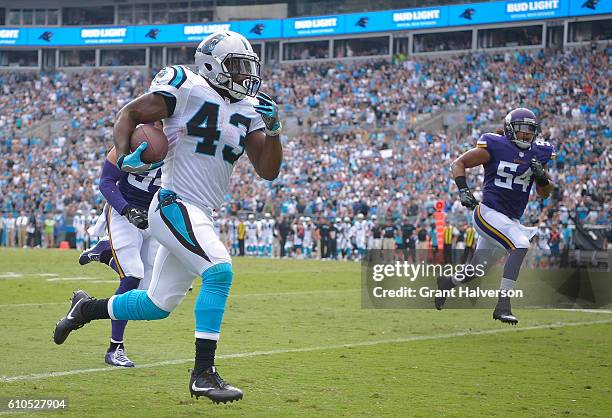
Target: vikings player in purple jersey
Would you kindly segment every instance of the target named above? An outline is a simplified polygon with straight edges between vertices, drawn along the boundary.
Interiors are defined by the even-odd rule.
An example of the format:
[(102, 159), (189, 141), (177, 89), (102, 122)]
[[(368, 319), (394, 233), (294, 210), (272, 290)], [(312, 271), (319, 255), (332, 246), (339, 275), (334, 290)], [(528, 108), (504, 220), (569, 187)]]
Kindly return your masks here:
[[(555, 155), (553, 146), (547, 142), (535, 140), (540, 129), (535, 114), (527, 108), (517, 108), (508, 113), (504, 120), (503, 134), (488, 133), (481, 136), (475, 147), (462, 155), (452, 163), (452, 174), (459, 191), (462, 205), (474, 210), (473, 214), (474, 224), (480, 235), (477, 244), (474, 265), (481, 263), (490, 256), (495, 248), (502, 248), (509, 254), (504, 267), (500, 288), (501, 292), (493, 314), (493, 319), (516, 325), (518, 319), (511, 312), (510, 297), (504, 295), (515, 288), (521, 265), (530, 245), (530, 240), (535, 233), (535, 229), (521, 225), (519, 221), (526, 207), (534, 181), (537, 193), (542, 198), (548, 197), (553, 189), (553, 185), (545, 170), (546, 165)], [(483, 165), (485, 170), (484, 177), (483, 200), (480, 204), (468, 188), (464, 170)], [(467, 281), (454, 278), (442, 277), (438, 279), (438, 289), (447, 290)], [(435, 302), (436, 309), (442, 309), (446, 297), (436, 297)], [(494, 260), (488, 258), (487, 264), (492, 265)]]
[[(106, 228), (109, 238), (100, 241), (97, 245), (81, 254), (78, 262), (83, 265), (93, 261), (98, 261), (108, 265), (119, 274), (120, 282), (115, 294), (121, 294), (134, 289), (146, 289), (151, 278), (153, 263), (159, 244), (149, 233), (147, 216), (148, 206), (161, 184), (161, 168), (137, 175), (121, 171), (116, 166), (117, 157), (114, 147), (108, 154), (103, 167), (100, 182), (100, 190), (108, 202), (104, 212)], [(110, 345), (105, 355), (105, 363), (122, 367), (133, 367), (134, 363), (127, 357), (124, 346), (124, 335), (127, 320), (112, 320)]]

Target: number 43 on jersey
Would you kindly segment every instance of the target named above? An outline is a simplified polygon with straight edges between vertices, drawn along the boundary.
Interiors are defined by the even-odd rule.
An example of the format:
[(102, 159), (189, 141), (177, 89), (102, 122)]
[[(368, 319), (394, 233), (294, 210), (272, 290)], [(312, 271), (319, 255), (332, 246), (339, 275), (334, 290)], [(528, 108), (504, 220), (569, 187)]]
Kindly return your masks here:
[[(206, 155), (215, 156), (221, 132), (218, 128), (219, 105), (211, 102), (205, 102), (196, 114), (187, 123), (187, 131), (188, 135), (203, 138), (197, 145), (195, 152)], [(223, 146), (222, 153), (223, 159), (230, 164), (234, 164), (244, 153), (244, 149), (245, 135), (240, 135), (237, 148), (226, 144)], [(230, 118), (229, 123), (237, 127), (243, 126), (248, 133), (250, 126), (252, 120), (238, 113), (234, 113)]]

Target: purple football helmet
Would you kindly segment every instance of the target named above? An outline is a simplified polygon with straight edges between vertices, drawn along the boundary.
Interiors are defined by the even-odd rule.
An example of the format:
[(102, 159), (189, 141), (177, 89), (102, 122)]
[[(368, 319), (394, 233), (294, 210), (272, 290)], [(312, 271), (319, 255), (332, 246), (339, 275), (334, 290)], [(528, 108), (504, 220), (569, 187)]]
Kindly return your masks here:
[[(532, 111), (526, 108), (516, 108), (509, 112), (504, 119), (504, 135), (518, 147), (522, 149), (529, 149), (540, 131), (540, 128), (535, 115)], [(528, 134), (526, 139), (524, 134), (521, 139), (517, 138), (518, 131)]]

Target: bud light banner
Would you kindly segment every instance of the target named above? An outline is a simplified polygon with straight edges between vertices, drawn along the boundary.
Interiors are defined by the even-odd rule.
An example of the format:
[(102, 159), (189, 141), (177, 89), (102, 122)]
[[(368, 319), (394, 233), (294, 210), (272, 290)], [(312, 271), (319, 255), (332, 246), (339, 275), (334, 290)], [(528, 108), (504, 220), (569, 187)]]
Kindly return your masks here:
[(286, 38), (308, 36), (324, 36), (335, 35), (344, 33), (344, 15), (338, 15), (334, 16), (323, 16), (303, 18), (287, 19), (283, 20), (283, 36)]
[(397, 30), (426, 28), (447, 26), (447, 7), (398, 10), (366, 13), (358, 13), (345, 15), (345, 33), (360, 33)]
[(478, 3), (448, 6), (449, 14), (448, 26), (457, 26), (474, 25), (490, 23), (521, 21), (564, 17), (568, 16), (568, 4), (569, 0), (541, 0), (539, 1), (508, 1), (500, 2)]
[(447, 7), (438, 7), (436, 8), (404, 10), (392, 11), (391, 14), (391, 24), (394, 29), (412, 29), (432, 27), (446, 26), (447, 22)]
[(183, 38), (188, 42), (198, 42), (202, 40), (211, 34), (220, 31), (238, 31), (238, 27), (237, 22), (227, 22), (223, 23), (216, 23), (194, 24), (187, 25), (183, 26)]

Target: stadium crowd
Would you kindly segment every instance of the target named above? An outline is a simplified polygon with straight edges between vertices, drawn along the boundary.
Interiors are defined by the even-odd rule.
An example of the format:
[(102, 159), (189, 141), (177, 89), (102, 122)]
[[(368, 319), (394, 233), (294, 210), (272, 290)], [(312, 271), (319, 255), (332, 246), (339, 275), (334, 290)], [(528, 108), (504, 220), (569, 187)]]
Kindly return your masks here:
[[(279, 66), (264, 71), (264, 87), (296, 122), (291, 137), (284, 137), (285, 161), (281, 176), (275, 182), (251, 179), (255, 176), (245, 158), (236, 165), (230, 195), (218, 214), (223, 223), (236, 222), (250, 212), (262, 219), (268, 211), (279, 226), (286, 223), (290, 230), (304, 229), (299, 217), (310, 217), (320, 235), (321, 224), (336, 224), (338, 218), (357, 224), (359, 214), (383, 227), (395, 226), (394, 238), (399, 246), (436, 244), (437, 236), (431, 233), (435, 203), (442, 200), (447, 217), (460, 233), (469, 227), (470, 214), (460, 205), (449, 170), (451, 160), (474, 145), (481, 133), (501, 127), (503, 117), (512, 107), (525, 106), (534, 109), (542, 120), (542, 137), (557, 147), (557, 159), (548, 168), (556, 187), (550, 199), (531, 198), (524, 216), (528, 224), (542, 225), (541, 239), (550, 245), (552, 235), (558, 234), (562, 245), (570, 245), (574, 222), (609, 225), (611, 113), (609, 72), (612, 47), (595, 50), (582, 48), (557, 51), (550, 50), (410, 58), (401, 62), (376, 61)], [(110, 145), (114, 115), (127, 101), (146, 91), (152, 75), (137, 70), (110, 72), (94, 71), (40, 74), (12, 72), (1, 75), (0, 124), (0, 210), (3, 215), (1, 245), (57, 246), (66, 236), (82, 234), (105, 203), (97, 187), (100, 168)], [(433, 130), (418, 128), (418, 122), (440, 112), (461, 112), (466, 117), (459, 123)], [(61, 134), (46, 140), (27, 133), (31, 126), (49, 119), (67, 121)], [(468, 180), (478, 196), (481, 174), (473, 169)]]

